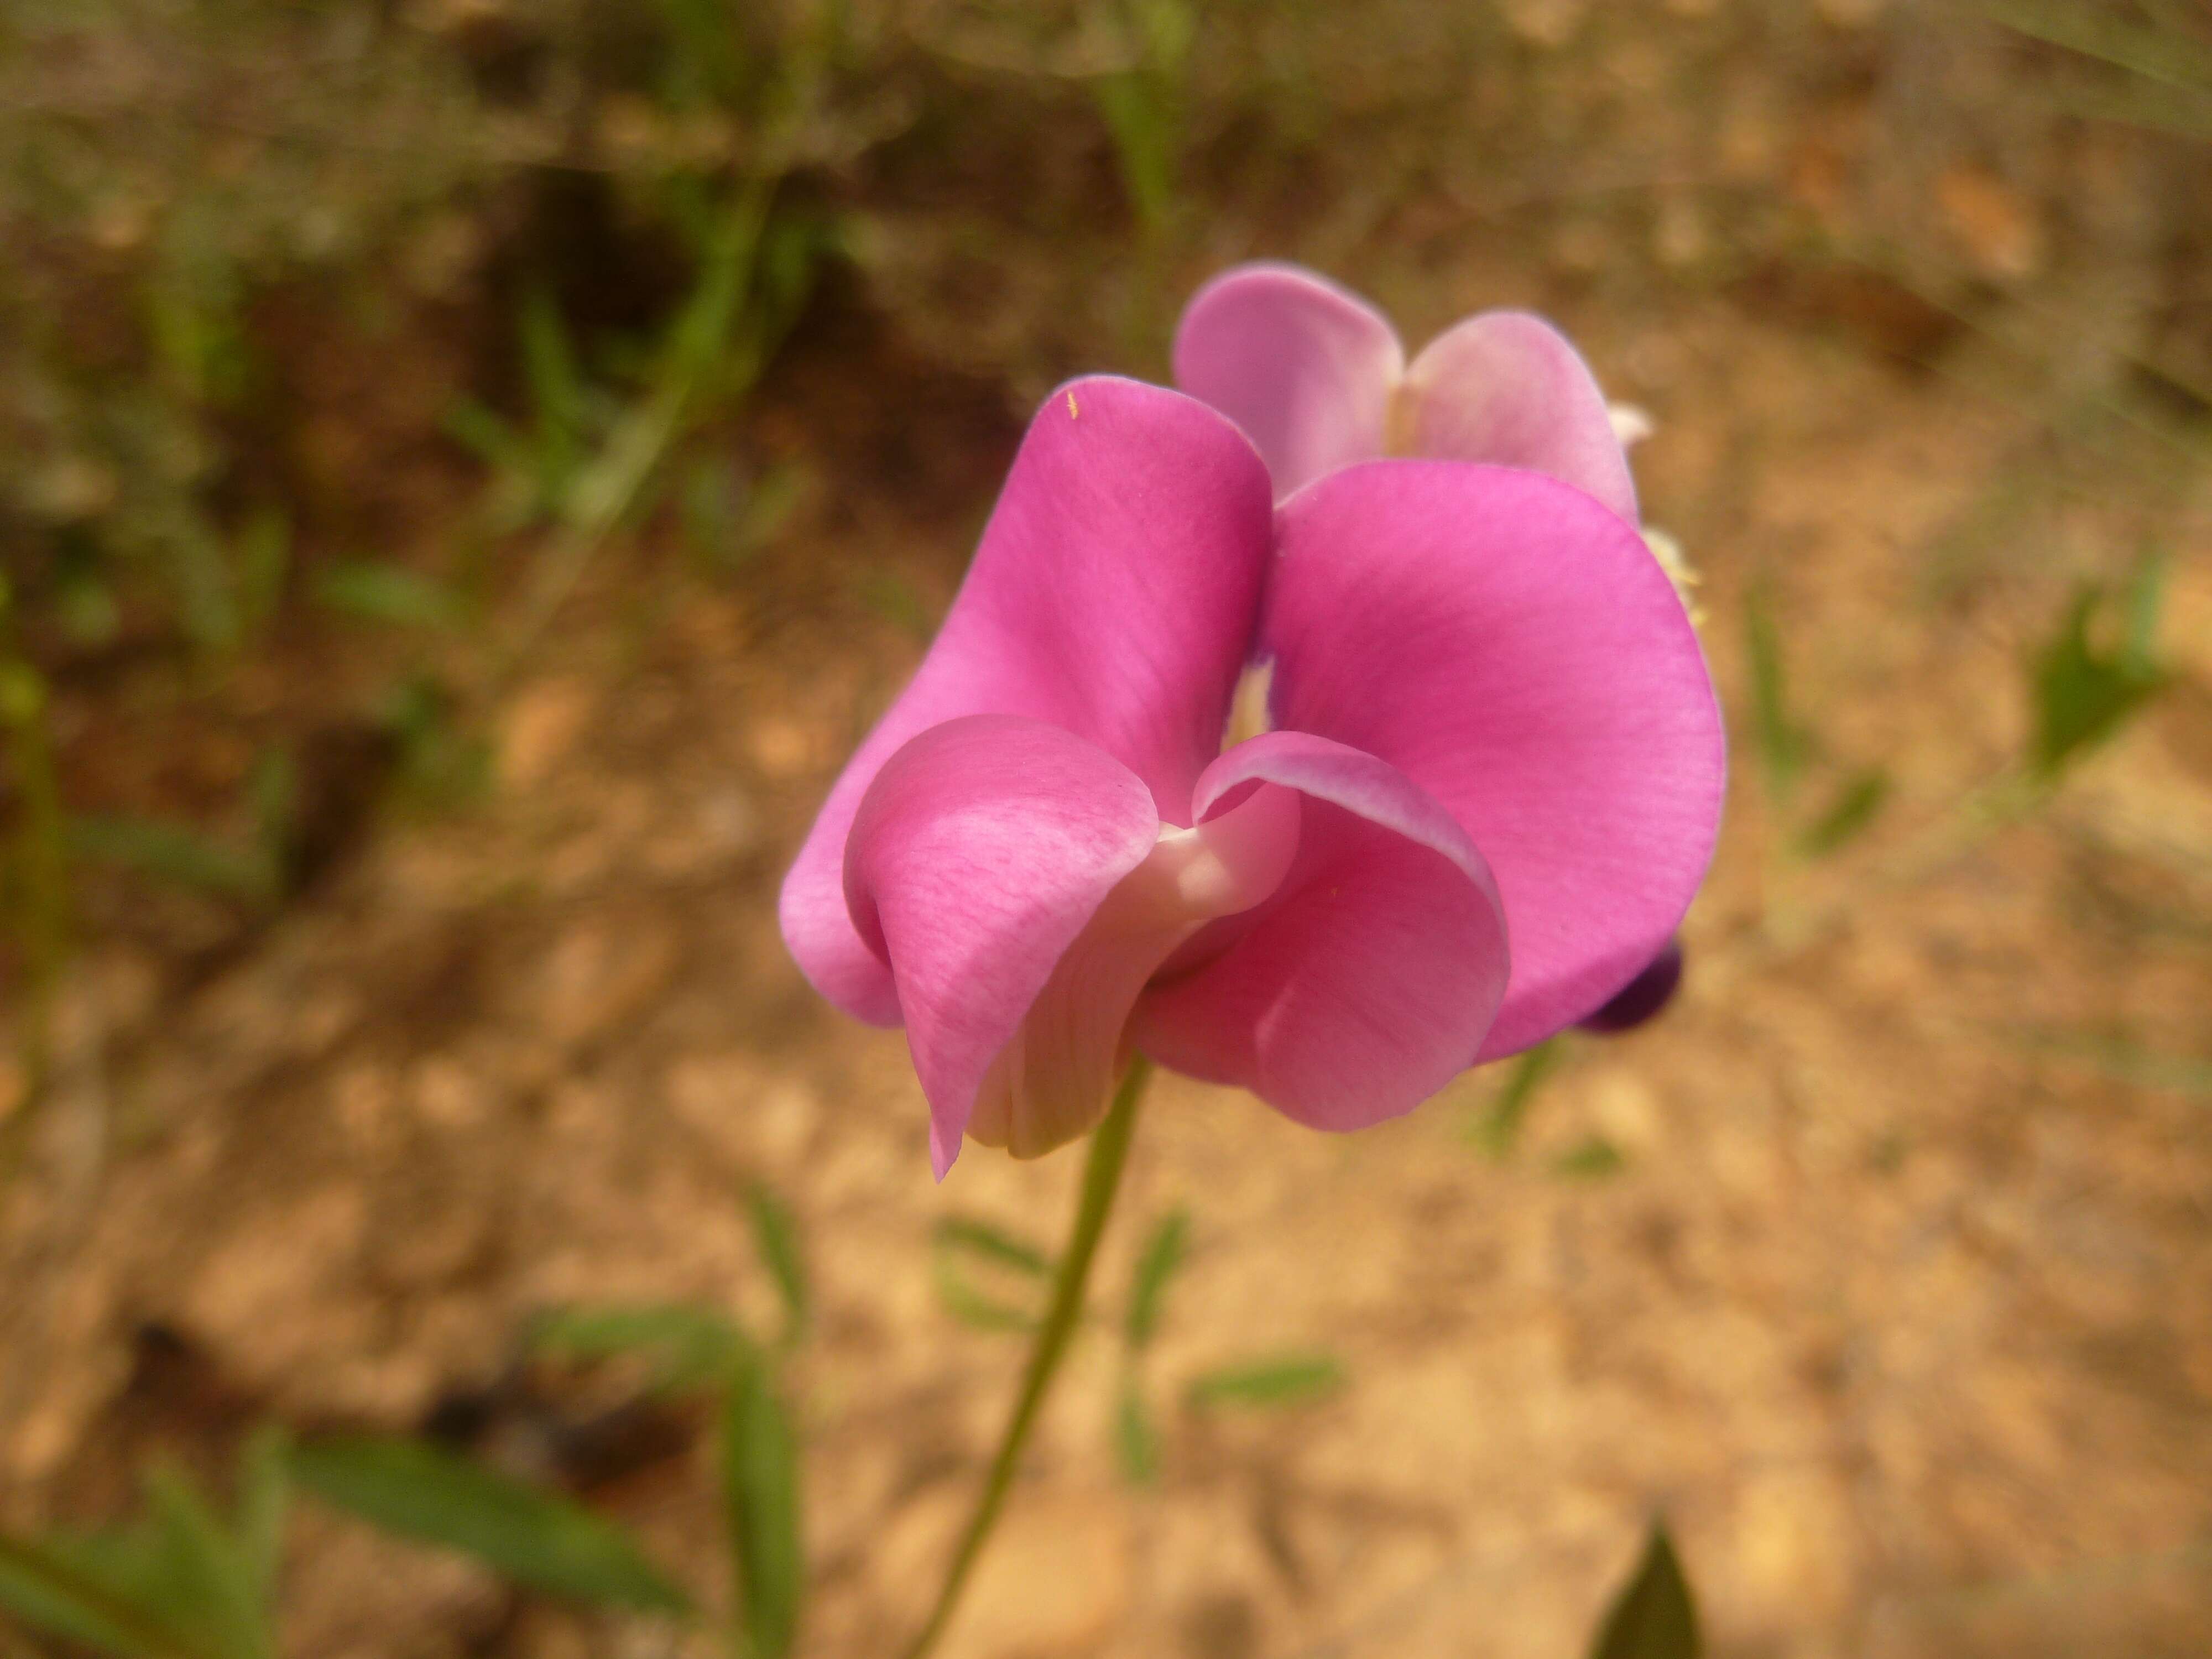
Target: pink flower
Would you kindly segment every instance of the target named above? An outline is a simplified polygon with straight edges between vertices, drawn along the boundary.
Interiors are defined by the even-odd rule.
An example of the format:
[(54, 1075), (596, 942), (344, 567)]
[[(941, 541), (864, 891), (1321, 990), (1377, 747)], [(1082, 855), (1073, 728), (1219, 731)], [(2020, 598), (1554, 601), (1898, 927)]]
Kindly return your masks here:
[[(1176, 384), (1238, 422), (1268, 461), (1279, 499), (1339, 466), (1395, 453), (1525, 467), (1577, 484), (1633, 523), (1639, 513), (1625, 442), (1649, 434), (1648, 416), (1608, 404), (1592, 373), (1570, 342), (1545, 319), (1526, 313), (1492, 310), (1464, 319), (1426, 345), (1410, 364), (1389, 321), (1361, 298), (1302, 266), (1257, 261), (1224, 271), (1194, 295), (1180, 323), (1173, 352)], [(1578, 1024), (1605, 1035), (1634, 1028), (1662, 1010), (1682, 977), (1681, 949), (1673, 940), (1621, 994), (1634, 1018), (1607, 1004)], [(1679, 586), (1692, 582), (1670, 538), (1656, 533), (1646, 539)]]
[[(1088, 378), (1054, 392), (1030, 426), (963, 588), (919, 672), (838, 779), (783, 887), (781, 925), (799, 965), (831, 1001), (871, 1023), (902, 1024), (932, 1112), (932, 1158), (941, 1176), (967, 1136), (1030, 1156), (1079, 1136), (1097, 1121), (1128, 1045), (1194, 1077), (1245, 1086), (1301, 1123), (1349, 1130), (1406, 1112), (1470, 1065), (1528, 1045), (1606, 1004), (1664, 945), (1704, 874), (1717, 830), (1724, 763), (1718, 713), (1697, 641), (1669, 584), (1629, 522), (1584, 490), (1524, 469), (1408, 459), (1343, 466), (1275, 507), (1267, 466), (1237, 426), (1191, 397), (1121, 379)], [(1222, 750), (1233, 691), (1255, 659), (1272, 662), (1271, 732)]]

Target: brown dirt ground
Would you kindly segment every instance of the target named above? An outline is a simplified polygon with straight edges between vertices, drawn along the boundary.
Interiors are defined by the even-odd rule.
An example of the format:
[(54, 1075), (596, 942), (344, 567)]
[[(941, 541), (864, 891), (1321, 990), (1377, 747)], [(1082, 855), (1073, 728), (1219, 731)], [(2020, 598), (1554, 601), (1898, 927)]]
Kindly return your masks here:
[[(1196, 1245), (1150, 1369), (1161, 1400), (1202, 1368), (1265, 1350), (1328, 1349), (1352, 1373), (1340, 1396), (1290, 1413), (1169, 1418), (1163, 1480), (1140, 1494), (1118, 1485), (1106, 1430), (1115, 1376), (1104, 1340), (1081, 1346), (950, 1654), (1338, 1658), (1573, 1654), (1657, 1506), (1673, 1519), (1721, 1654), (1883, 1658), (2197, 1654), (2212, 1622), (2212, 1154), (2202, 1078), (2121, 1066), (2098, 1036), (2201, 1054), (2212, 981), (2212, 789), (2201, 692), (2171, 702), (2075, 781), (2051, 813), (1930, 862), (1915, 848), (2020, 743), (2019, 651), (2063, 596), (2066, 548), (2132, 536), (2142, 513), (2119, 488), (2069, 493), (2036, 562), (1960, 537), (1990, 485), (2043, 465), (2032, 416), (1971, 349), (1944, 376), (1911, 375), (1755, 299), (1676, 295), (1660, 306), (1567, 307), (1607, 379), (1660, 419), (1639, 459), (1650, 508), (1703, 566), (1715, 670), (1741, 710), (1742, 595), (1765, 580), (1832, 747), (1893, 767), (1899, 797), (1875, 835), (1830, 866), (1792, 866), (1743, 747), (1717, 873), (1690, 922), (1686, 994), (1648, 1032), (1577, 1047), (1504, 1164), (1466, 1143), (1486, 1075), (1396, 1125), (1340, 1140), (1308, 1133), (1239, 1096), (1165, 1079), (1149, 1108), (1102, 1285), (1120, 1283), (1138, 1220), (1187, 1202)], [(697, 1424), (674, 1412), (593, 1465), (574, 1423), (596, 1397), (513, 1378), (514, 1334), (529, 1311), (571, 1298), (691, 1299), (766, 1311), (738, 1194), (756, 1178), (787, 1194), (805, 1224), (822, 1319), (793, 1375), (807, 1429), (811, 1656), (884, 1654), (920, 1612), (1014, 1378), (1016, 1346), (951, 1319), (927, 1270), (933, 1221), (961, 1212), (1050, 1238), (1070, 1206), (1074, 1158), (1024, 1166), (975, 1152), (938, 1188), (901, 1039), (846, 1024), (806, 991), (775, 935), (773, 887), (834, 769), (921, 648), (901, 610), (942, 606), (1019, 424), (1010, 398), (863, 330), (803, 341), (756, 418), (772, 444), (812, 457), (826, 487), (739, 589), (617, 559), (572, 610), (497, 724), (501, 787), (465, 815), (398, 823), (240, 957), (183, 993), (144, 949), (103, 948), (70, 988), (64, 1090), (0, 1229), (0, 1462), (7, 1520), (112, 1512), (146, 1450), (221, 1449), (255, 1417), (411, 1426), (489, 1389), (494, 1439), (576, 1479), (702, 1583), (718, 1559)], [(651, 1631), (510, 1602), (483, 1576), (310, 1514), (295, 1535), (286, 1650), (307, 1656), (659, 1654)], [(2212, 508), (2201, 484), (2161, 507), (2179, 551), (2166, 638), (2199, 685), (2212, 675)], [(1395, 289), (1412, 337), (1472, 305), (1528, 297), (1530, 273), (1473, 255)], [(1595, 1132), (1627, 1155), (1609, 1179), (1565, 1179), (1553, 1164)]]

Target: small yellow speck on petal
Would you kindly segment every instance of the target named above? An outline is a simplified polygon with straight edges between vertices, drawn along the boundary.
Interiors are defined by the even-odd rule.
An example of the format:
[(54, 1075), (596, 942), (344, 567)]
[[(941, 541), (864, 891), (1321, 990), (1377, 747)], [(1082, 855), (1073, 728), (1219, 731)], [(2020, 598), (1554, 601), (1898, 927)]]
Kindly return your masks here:
[(1072, 421), (1080, 417), (1075, 396), (1071, 389), (1066, 395), (1067, 406)]

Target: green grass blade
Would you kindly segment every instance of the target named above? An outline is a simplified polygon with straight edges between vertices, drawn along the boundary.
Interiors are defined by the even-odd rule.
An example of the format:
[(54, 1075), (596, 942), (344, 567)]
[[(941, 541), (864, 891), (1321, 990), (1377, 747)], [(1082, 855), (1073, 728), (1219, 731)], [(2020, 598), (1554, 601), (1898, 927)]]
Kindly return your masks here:
[(553, 296), (544, 287), (533, 287), (525, 298), (520, 311), (519, 328), (522, 360), (534, 411), (535, 467), (545, 500), (559, 501), (578, 470), (587, 397), (563, 319)]
[(112, 1654), (160, 1659), (221, 1659), (167, 1628), (158, 1619), (82, 1567), (46, 1546), (0, 1534), (0, 1608), (33, 1630), (88, 1645)]
[(1125, 1480), (1135, 1486), (1151, 1486), (1158, 1479), (1161, 1458), (1158, 1432), (1141, 1391), (1133, 1378), (1126, 1381), (1116, 1403), (1114, 1438), (1116, 1459)]
[(186, 827), (155, 818), (124, 815), (89, 815), (72, 818), (67, 826), (68, 848), (77, 858), (119, 865), (183, 887), (243, 900), (263, 901), (274, 896), (276, 873), (268, 860), (201, 835)]
[(802, 1339), (809, 1321), (811, 1297), (804, 1252), (797, 1221), (788, 1206), (765, 1185), (755, 1183), (746, 1196), (757, 1249), (775, 1281), (785, 1308), (786, 1322), (783, 1340), (785, 1347), (793, 1346)]
[(1810, 732), (1795, 718), (1790, 705), (1787, 669), (1780, 635), (1764, 594), (1755, 588), (1746, 601), (1746, 640), (1752, 675), (1753, 737), (1769, 792), (1776, 799), (1786, 799), (1794, 791), (1814, 747)]
[(2009, 29), (2111, 65), (2146, 80), (2194, 93), (2212, 92), (2212, 46), (2178, 28), (2132, 21), (2109, 7), (2082, 3), (2078, 0), (1997, 0), (1990, 9), (1998, 22)]
[(1803, 856), (1818, 860), (1841, 850), (1870, 827), (1888, 801), (1892, 781), (1887, 769), (1877, 766), (1862, 771), (1847, 779), (1829, 805), (1799, 836), (1796, 848)]
[(1049, 1256), (1042, 1249), (1012, 1234), (988, 1223), (961, 1218), (946, 1218), (937, 1223), (933, 1241), (941, 1251), (970, 1252), (992, 1263), (1033, 1278), (1044, 1279), (1050, 1275), (1052, 1265)]
[(1159, 1218), (1141, 1249), (1133, 1269), (1125, 1328), (1126, 1339), (1132, 1351), (1143, 1351), (1155, 1336), (1162, 1315), (1165, 1290), (1187, 1258), (1190, 1218), (1188, 1211), (1178, 1206)]
[(228, 1659), (270, 1659), (275, 1644), (257, 1569), (237, 1538), (232, 1536), (197, 1489), (177, 1470), (160, 1468), (149, 1475), (146, 1492), (173, 1592), (172, 1623), (208, 1633), (210, 1646)]
[(672, 1390), (720, 1385), (754, 1361), (755, 1345), (735, 1322), (711, 1310), (684, 1304), (583, 1304), (548, 1311), (533, 1322), (531, 1341), (539, 1352), (571, 1361), (591, 1361), (635, 1354), (649, 1361), (657, 1384)]
[(740, 1618), (754, 1659), (782, 1659), (791, 1650), (799, 1628), (805, 1578), (798, 1447), (790, 1420), (767, 1367), (757, 1364), (744, 1368), (731, 1385), (725, 1406), (721, 1449), (723, 1492)]
[[(1016, 1300), (978, 1290), (969, 1277), (969, 1265), (1011, 1280), (1043, 1284), (1052, 1274), (1052, 1261), (1042, 1249), (989, 1223), (950, 1216), (939, 1221), (933, 1235), (933, 1269), (940, 1299), (953, 1316), (978, 1329), (1021, 1333), (1036, 1328), (1038, 1315)], [(1029, 1295), (1026, 1286), (1016, 1295)]]
[(325, 605), (362, 619), (395, 626), (434, 629), (449, 629), (461, 619), (462, 607), (451, 589), (437, 580), (398, 565), (381, 561), (359, 560), (335, 564), (323, 573), (315, 585), (316, 598)]
[(308, 1443), (294, 1449), (289, 1462), (296, 1483), (320, 1499), (396, 1536), (473, 1557), (520, 1584), (576, 1601), (685, 1617), (692, 1612), (690, 1598), (649, 1563), (627, 1532), (563, 1497), (519, 1481), (422, 1442), (356, 1436)]
[(1468, 1125), (1467, 1136), (1483, 1153), (1496, 1161), (1509, 1157), (1517, 1141), (1535, 1091), (1557, 1066), (1564, 1052), (1560, 1042), (1556, 1037), (1522, 1052), (1515, 1060), (1495, 1098)]
[(1328, 1354), (1291, 1354), (1248, 1362), (1209, 1371), (1192, 1379), (1186, 1390), (1186, 1401), (1193, 1408), (1281, 1408), (1314, 1404), (1342, 1390), (1349, 1378), (1340, 1362)]
[(1596, 1180), (1615, 1176), (1626, 1168), (1627, 1159), (1616, 1145), (1601, 1135), (1591, 1135), (1562, 1153), (1552, 1163), (1553, 1174), (1570, 1179)]
[(2079, 588), (2052, 636), (2037, 651), (2029, 665), (2034, 722), (2029, 759), (2033, 773), (2045, 782), (2054, 779), (2075, 762), (2110, 741), (2167, 683), (2164, 671), (2148, 657), (2148, 638), (2154, 629), (2157, 599), (2154, 576), (2138, 577), (2139, 594), (2125, 638), (2116, 647), (2104, 644), (2098, 624), (2108, 598), (2104, 590), (2090, 584)]
[(240, 1549), (265, 1609), (272, 1604), (283, 1562), (283, 1529), (289, 1506), (290, 1480), (287, 1460), (291, 1448), (289, 1435), (281, 1428), (270, 1426), (256, 1431), (249, 1438), (240, 1457), (235, 1530)]

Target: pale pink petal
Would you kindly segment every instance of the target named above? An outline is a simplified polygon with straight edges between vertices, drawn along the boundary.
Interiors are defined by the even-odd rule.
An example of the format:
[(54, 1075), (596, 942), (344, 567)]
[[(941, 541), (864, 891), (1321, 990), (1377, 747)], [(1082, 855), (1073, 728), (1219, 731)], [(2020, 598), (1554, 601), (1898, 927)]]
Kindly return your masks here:
[(1130, 1029), (1138, 1047), (1170, 1067), (1213, 1081), (1246, 1086), (1292, 1118), (1319, 1129), (1352, 1130), (1408, 1111), (1474, 1061), (1508, 982), (1506, 923), (1483, 858), (1449, 813), (1399, 771), (1374, 757), (1302, 732), (1263, 734), (1224, 754), (1199, 785), (1200, 811), (1261, 782), (1298, 793), (1303, 815), (1297, 859), (1273, 896), (1248, 917), (1218, 925), (1219, 955), (1145, 994)]
[(1719, 711), (1696, 636), (1666, 575), (1632, 526), (1582, 491), (1534, 472), (1450, 462), (1396, 460), (1347, 469), (1317, 483), (1282, 508), (1261, 651), (1274, 660), (1271, 706), (1278, 726), (1322, 734), (1387, 759), (1449, 809), (1489, 862), (1513, 940), (1512, 981), (1481, 1057), (1509, 1054), (1595, 1012), (1662, 951), (1708, 867), (1717, 830), (1726, 765)]
[(902, 1018), (896, 988), (884, 963), (863, 944), (847, 913), (842, 882), (846, 838), (862, 796), (884, 760), (916, 733), (960, 714), (1012, 713), (1048, 721), (1097, 744), (1148, 786), (1163, 819), (1188, 824), (1192, 783), (1214, 754), (1255, 624), (1271, 533), (1267, 473), (1249, 442), (1224, 417), (1181, 393), (1105, 376), (1073, 382), (1054, 393), (1030, 426), (960, 593), (915, 679), (853, 757), (833, 788), (783, 887), (781, 915), (785, 938), (804, 973), (831, 1000), (859, 1018), (889, 1025)]
[(1152, 853), (1160, 823), (1149, 792), (1135, 773), (1084, 738), (1039, 721), (997, 714), (956, 718), (914, 737), (878, 768), (854, 817), (841, 883), (858, 935), (893, 978), (917, 1073), (932, 1106), (932, 1158), (940, 1177), (954, 1158), (987, 1071), (1016, 1034), (1063, 956), (1118, 884)]
[(1384, 454), (1391, 401), (1404, 368), (1403, 349), (1388, 320), (1357, 296), (1302, 267), (1260, 262), (1235, 267), (1203, 286), (1186, 307), (1173, 346), (1176, 384), (1237, 422), (1269, 465), (1278, 499), (1338, 466)]
[(1632, 477), (1607, 404), (1591, 371), (1569, 340), (1547, 321), (1529, 313), (1498, 310), (1469, 317), (1435, 338), (1417, 355), (1406, 375), (1401, 416), (1406, 454), (1523, 467), (1573, 483), (1633, 523), (1638, 516)]

